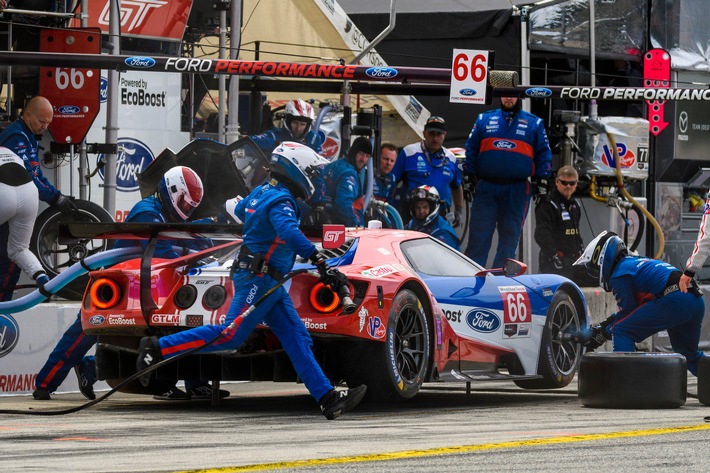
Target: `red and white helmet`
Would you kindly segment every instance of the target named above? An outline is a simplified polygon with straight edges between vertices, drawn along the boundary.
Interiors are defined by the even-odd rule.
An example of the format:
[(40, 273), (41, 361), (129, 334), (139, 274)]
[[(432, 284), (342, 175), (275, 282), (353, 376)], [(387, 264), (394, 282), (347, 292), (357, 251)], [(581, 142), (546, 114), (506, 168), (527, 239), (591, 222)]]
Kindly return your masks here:
[(164, 175), (159, 184), (159, 196), (168, 215), (173, 221), (187, 221), (192, 213), (199, 205), (202, 200), (204, 193), (202, 181), (195, 171), (188, 167), (182, 166), (177, 166), (168, 170)]
[(290, 133), (291, 129), (290, 126), (293, 119), (306, 122), (307, 124), (304, 134), (307, 133), (311, 125), (315, 118), (314, 108), (311, 104), (300, 99), (292, 100), (287, 103), (284, 110), (284, 126)]

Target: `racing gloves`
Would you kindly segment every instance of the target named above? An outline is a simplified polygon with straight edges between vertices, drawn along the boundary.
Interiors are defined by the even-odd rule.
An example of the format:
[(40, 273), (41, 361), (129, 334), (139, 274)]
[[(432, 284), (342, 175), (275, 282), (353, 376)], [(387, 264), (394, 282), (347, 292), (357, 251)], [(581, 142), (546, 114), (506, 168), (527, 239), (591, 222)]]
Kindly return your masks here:
[(592, 331), (590, 339), (586, 342), (584, 344), (588, 351), (592, 351), (601, 346), (608, 340), (612, 340), (612, 336), (608, 328), (614, 322), (614, 315), (612, 315), (600, 323), (590, 327)]
[(72, 197), (68, 197), (64, 195), (60, 194), (56, 200), (52, 205), (56, 208), (62, 213), (68, 215), (73, 214), (79, 210), (77, 206), (74, 202)]

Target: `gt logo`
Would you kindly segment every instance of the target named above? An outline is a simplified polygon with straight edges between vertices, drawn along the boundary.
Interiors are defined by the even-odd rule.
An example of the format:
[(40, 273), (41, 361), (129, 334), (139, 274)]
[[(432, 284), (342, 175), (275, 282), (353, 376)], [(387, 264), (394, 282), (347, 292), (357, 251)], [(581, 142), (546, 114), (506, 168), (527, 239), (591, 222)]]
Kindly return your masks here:
[(331, 249), (340, 247), (344, 243), (345, 239), (345, 225), (323, 225), (323, 236), (322, 240), (324, 249)]
[[(140, 27), (151, 9), (159, 8), (169, 3), (168, 1), (160, 0), (123, 0), (121, 4), (121, 26), (125, 26), (130, 22), (126, 31), (130, 31)], [(104, 8), (101, 13), (98, 20), (99, 24), (109, 25), (110, 2), (107, 1)]]

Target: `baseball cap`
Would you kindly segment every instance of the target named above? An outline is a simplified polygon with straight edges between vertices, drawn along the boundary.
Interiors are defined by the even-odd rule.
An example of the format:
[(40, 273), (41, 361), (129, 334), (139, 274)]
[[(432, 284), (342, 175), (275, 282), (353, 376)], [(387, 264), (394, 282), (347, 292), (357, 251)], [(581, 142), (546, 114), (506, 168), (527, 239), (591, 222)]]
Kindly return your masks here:
[(445, 121), (442, 117), (436, 116), (432, 116), (427, 119), (424, 129), (426, 131), (431, 131), (443, 133), (446, 131)]

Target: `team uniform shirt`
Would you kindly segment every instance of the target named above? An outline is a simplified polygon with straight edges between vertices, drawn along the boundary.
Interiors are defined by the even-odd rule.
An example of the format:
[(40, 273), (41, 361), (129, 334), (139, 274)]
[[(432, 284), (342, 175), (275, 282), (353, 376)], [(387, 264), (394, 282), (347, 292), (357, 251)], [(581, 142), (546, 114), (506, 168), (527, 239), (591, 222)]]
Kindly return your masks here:
[(363, 192), (360, 179), (353, 165), (349, 163), (347, 159), (341, 158), (325, 166), (321, 174), (325, 189), (324, 207), (329, 216), (332, 223), (340, 223), (349, 227), (364, 226)]
[(394, 197), (394, 193), (396, 186), (396, 182), (392, 172), (387, 174), (378, 176), (373, 180), (373, 198), (392, 204)]
[(558, 190), (554, 189), (546, 198), (541, 199), (535, 208), (536, 225), (534, 238), (540, 248), (539, 260), (541, 265), (549, 262), (555, 254), (560, 254), (566, 266), (570, 266), (581, 254), (583, 250), (583, 243), (579, 231), (579, 225), (581, 213), (579, 205), (576, 199), (566, 200)]
[(50, 204), (56, 202), (61, 193), (43, 175), (40, 165), (40, 160), (38, 156), (38, 143), (35, 135), (30, 130), (21, 118), (8, 126), (0, 135), (0, 145), (10, 149), (18, 155), (23, 161), (24, 166), (30, 174), (38, 189), (39, 195), (39, 199)]
[(438, 216), (427, 225), (421, 225), (416, 219), (412, 218), (406, 225), (406, 229), (423, 232), (428, 234), (455, 249), (460, 251), (460, 241), (457, 234), (451, 225), (441, 216)]
[(320, 134), (309, 131), (305, 134), (303, 138), (299, 140), (295, 139), (291, 131), (283, 127), (276, 127), (258, 135), (254, 135), (250, 137), (269, 157), (273, 150), (284, 141), (289, 141), (301, 143), (308, 146), (316, 152), (320, 154), (322, 149), (323, 139)]
[(422, 141), (405, 146), (399, 153), (391, 174), (395, 182), (402, 180), (406, 181), (405, 191), (407, 195), (413, 189), (425, 185), (431, 186), (436, 188), (441, 198), (445, 202), (448, 209), (453, 208), (452, 195), (451, 189), (460, 187), (462, 182), (461, 173), (456, 163), (456, 159), (453, 153), (444, 147), (434, 154), (427, 151)]
[(710, 252), (710, 193), (707, 194), (702, 218), (698, 235), (693, 251), (686, 264), (686, 272), (694, 274), (698, 272), (703, 266)]

